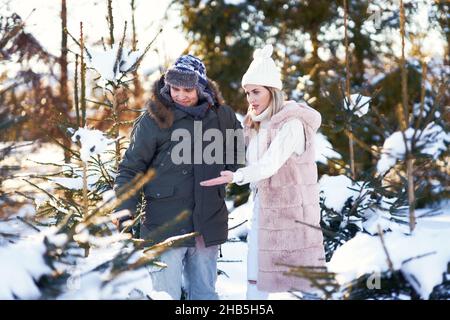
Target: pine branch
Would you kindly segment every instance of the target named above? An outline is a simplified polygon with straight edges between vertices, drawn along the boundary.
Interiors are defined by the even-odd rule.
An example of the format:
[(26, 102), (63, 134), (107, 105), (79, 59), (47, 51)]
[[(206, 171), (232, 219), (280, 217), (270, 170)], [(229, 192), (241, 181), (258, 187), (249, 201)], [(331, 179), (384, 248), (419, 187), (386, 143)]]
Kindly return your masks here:
[(145, 49), (143, 53), (130, 68), (125, 71), (124, 73), (127, 73), (132, 71), (138, 68), (144, 57), (147, 53), (158, 36), (162, 33), (163, 29), (161, 28), (157, 34), (155, 36), (150, 42)]

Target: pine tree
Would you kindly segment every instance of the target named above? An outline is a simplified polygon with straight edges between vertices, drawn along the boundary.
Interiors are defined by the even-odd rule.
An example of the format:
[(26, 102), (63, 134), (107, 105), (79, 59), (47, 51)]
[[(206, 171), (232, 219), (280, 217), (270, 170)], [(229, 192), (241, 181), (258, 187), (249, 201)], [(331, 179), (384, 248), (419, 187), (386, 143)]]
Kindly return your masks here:
[[(140, 192), (145, 184), (153, 178), (154, 172), (151, 168), (144, 174), (139, 174), (131, 183), (120, 190), (113, 191), (114, 180), (125, 142), (119, 135), (119, 126), (132, 124), (120, 118), (127, 100), (128, 84), (132, 82), (138, 68), (144, 56), (152, 46), (154, 39), (141, 51), (126, 49), (126, 24), (118, 44), (114, 41), (114, 23), (112, 9), (112, 2), (108, 0), (109, 46), (104, 54), (114, 57), (109, 71), (99, 67), (95, 52), (85, 43), (82, 23), (80, 23), (80, 36), (77, 40), (66, 28), (65, 33), (78, 45), (80, 50), (75, 59), (77, 73), (74, 89), (77, 124), (67, 129), (66, 136), (75, 144), (69, 147), (65, 146), (65, 151), (70, 155), (69, 162), (63, 165), (54, 163), (42, 164), (59, 168), (57, 173), (35, 176), (38, 178), (52, 182), (57, 186), (54, 192), (49, 192), (32, 181), (26, 181), (35, 187), (47, 200), (37, 203), (37, 212), (32, 221), (26, 221), (32, 225), (54, 227), (53, 232), (43, 238), (45, 248), (44, 259), (54, 272), (38, 280), (38, 284), (44, 298), (55, 298), (66, 291), (65, 286), (72, 277), (71, 270), (80, 259), (87, 258), (94, 249), (116, 245), (120, 245), (115, 255), (93, 270), (88, 270), (82, 277), (97, 272), (105, 272), (108, 277), (102, 284), (100, 289), (114, 284), (114, 280), (123, 274), (153, 264), (158, 265), (157, 259), (160, 254), (169, 248), (197, 235), (196, 233), (185, 235), (156, 244), (133, 237), (132, 230), (139, 226), (141, 218), (145, 212), (145, 203), (142, 203), (134, 220), (119, 234), (112, 222), (123, 215), (123, 212), (113, 213), (117, 206), (131, 196)], [(96, 103), (110, 108), (110, 126), (106, 132), (89, 128), (90, 122), (87, 116), (87, 102)], [(86, 74), (92, 70), (98, 73), (97, 85), (103, 89), (105, 103), (90, 100), (86, 91)], [(181, 213), (176, 220), (163, 227), (168, 228), (179, 219), (184, 219), (187, 213)], [(155, 230), (156, 237), (163, 230)]]
[[(397, 113), (400, 131), (393, 129), (380, 113), (377, 105), (364, 97), (356, 94), (350, 98), (349, 86), (350, 82), (347, 76), (346, 93), (342, 92), (340, 96), (342, 100), (336, 106), (342, 125), (336, 126), (336, 130), (342, 131), (357, 142), (357, 147), (377, 159), (376, 165), (369, 170), (355, 172), (352, 164), (341, 167), (348, 182), (340, 178), (340, 185), (354, 190), (342, 206), (337, 208), (327, 200), (327, 196), (332, 196), (331, 192), (324, 192), (321, 197), (322, 219), (322, 229), (324, 233), (327, 261), (339, 247), (352, 238), (359, 232), (371, 233), (379, 237), (383, 244), (389, 265), (389, 270), (378, 275), (366, 274), (340, 288), (328, 272), (316, 274), (313, 270), (309, 272), (299, 272), (300, 267), (294, 268), (292, 272), (309, 279), (324, 292), (324, 298), (369, 299), (400, 299), (401, 295), (407, 295), (414, 299), (420, 298), (413, 280), (409, 276), (394, 268), (383, 240), (384, 229), (368, 231), (365, 222), (372, 218), (371, 212), (384, 212), (390, 220), (401, 225), (409, 225), (409, 233), (412, 234), (416, 224), (415, 209), (419, 198), (430, 206), (436, 200), (429, 196), (433, 183), (427, 177), (426, 171), (442, 184), (445, 180), (439, 172), (447, 170), (440, 164), (448, 155), (447, 125), (441, 119), (445, 95), (443, 88), (448, 86), (448, 79), (436, 78), (435, 88), (428, 83), (427, 62), (424, 61), (412, 70), (421, 75), (421, 95), (408, 100), (408, 88), (405, 55), (403, 49), (400, 64), (402, 91), (402, 101)], [(386, 137), (383, 147), (374, 147), (364, 141), (356, 130), (366, 129), (369, 133), (380, 132)], [(431, 299), (445, 299), (448, 295), (448, 281), (444, 273), (442, 284), (435, 288)], [(403, 40), (405, 33), (405, 15), (402, 1), (400, 1), (400, 31)], [(380, 279), (380, 290), (373, 290), (367, 285), (375, 275)], [(316, 277), (326, 282), (319, 286)], [(400, 142), (399, 147), (394, 144), (394, 139)], [(440, 195), (445, 197), (445, 193), (438, 191)], [(411, 259), (419, 259), (422, 257), (411, 257)], [(329, 291), (330, 287), (337, 291)], [(383, 124), (380, 128), (376, 123)], [(428, 214), (434, 214), (431, 209)], [(350, 68), (346, 68), (348, 74)]]

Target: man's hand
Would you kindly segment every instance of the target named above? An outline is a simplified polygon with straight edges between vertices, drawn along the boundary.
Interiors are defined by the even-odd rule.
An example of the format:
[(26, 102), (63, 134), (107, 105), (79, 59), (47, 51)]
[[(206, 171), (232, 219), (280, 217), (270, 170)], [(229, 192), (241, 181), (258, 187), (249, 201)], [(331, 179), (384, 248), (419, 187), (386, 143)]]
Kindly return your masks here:
[(127, 221), (132, 221), (133, 219), (131, 213), (128, 209), (124, 209), (117, 212), (112, 213), (110, 217), (112, 224), (116, 227), (119, 232), (124, 228), (124, 223), (126, 224)]
[(111, 222), (115, 225), (117, 229), (119, 229), (120, 223), (118, 219), (114, 217), (111, 219)]
[(200, 185), (203, 186), (213, 186), (220, 185), (224, 184), (231, 183), (233, 179), (233, 172), (231, 171), (221, 171), (220, 174), (221, 176), (219, 177), (208, 180), (207, 180), (200, 182)]

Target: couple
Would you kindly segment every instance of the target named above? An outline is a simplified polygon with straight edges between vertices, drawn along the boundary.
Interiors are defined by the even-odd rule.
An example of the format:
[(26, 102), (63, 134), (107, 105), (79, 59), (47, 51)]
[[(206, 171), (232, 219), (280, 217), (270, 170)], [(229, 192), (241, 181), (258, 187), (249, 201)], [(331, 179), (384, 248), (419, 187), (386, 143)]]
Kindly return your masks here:
[[(147, 111), (136, 120), (131, 136), (131, 142), (119, 167), (115, 185), (115, 191), (130, 182), (137, 173), (153, 168), (156, 172), (155, 178), (143, 187), (147, 202), (145, 219), (140, 226), (140, 237), (145, 238), (160, 226), (172, 220), (182, 211), (188, 210), (188, 218), (150, 240), (157, 242), (169, 237), (197, 231), (200, 235), (184, 243), (182, 247), (173, 248), (161, 255), (160, 260), (168, 266), (164, 268), (149, 267), (154, 290), (167, 292), (173, 299), (180, 299), (183, 286), (186, 290), (188, 300), (219, 299), (215, 289), (219, 246), (228, 240), (228, 212), (224, 201), (226, 184), (233, 183), (240, 185), (250, 183), (254, 198), (254, 205), (248, 237), (247, 299), (265, 299), (270, 292), (284, 292), (290, 290), (310, 290), (309, 283), (304, 279), (287, 275), (288, 266), (324, 266), (324, 253), (321, 230), (307, 225), (319, 227), (320, 216), (319, 195), (314, 149), (314, 136), (321, 123), (321, 115), (305, 104), (284, 100), (280, 73), (271, 57), (273, 49), (269, 45), (255, 51), (253, 60), (241, 81), (250, 107), (243, 123), (243, 130), (232, 109), (225, 105), (217, 88), (207, 77), (204, 64), (197, 58), (190, 55), (181, 56), (154, 85)], [(218, 129), (225, 135), (225, 130), (234, 130), (237, 135), (223, 140), (228, 150), (231, 143), (234, 152), (233, 163), (174, 163), (171, 154), (175, 144), (171, 135), (175, 129), (188, 130), (193, 137), (194, 123), (200, 121), (203, 129)], [(138, 194), (119, 206), (116, 210), (128, 209), (132, 213), (136, 211)], [(243, 136), (246, 150), (233, 142)], [(121, 219), (119, 228), (127, 220), (130, 216)], [(244, 151), (247, 167), (242, 166)], [(202, 151), (208, 146), (201, 141)]]

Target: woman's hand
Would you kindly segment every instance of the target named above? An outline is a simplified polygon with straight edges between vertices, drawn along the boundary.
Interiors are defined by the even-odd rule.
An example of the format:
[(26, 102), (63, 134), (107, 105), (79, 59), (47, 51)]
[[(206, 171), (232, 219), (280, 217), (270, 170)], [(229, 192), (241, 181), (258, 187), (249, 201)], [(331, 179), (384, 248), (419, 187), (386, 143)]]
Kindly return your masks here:
[(224, 184), (231, 183), (233, 179), (233, 172), (231, 171), (221, 171), (220, 174), (221, 176), (219, 177), (208, 180), (207, 180), (200, 182), (200, 185), (203, 186), (213, 186), (220, 185)]

